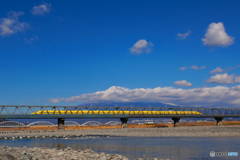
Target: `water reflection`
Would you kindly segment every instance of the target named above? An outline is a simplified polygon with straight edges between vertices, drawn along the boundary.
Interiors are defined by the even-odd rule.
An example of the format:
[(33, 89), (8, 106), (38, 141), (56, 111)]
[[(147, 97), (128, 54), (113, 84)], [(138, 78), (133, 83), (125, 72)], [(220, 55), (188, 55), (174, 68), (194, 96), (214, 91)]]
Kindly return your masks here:
[(2, 140), (0, 144), (11, 146), (20, 147), (24, 146), (33, 147), (42, 147), (62, 149), (70, 147), (76, 150), (80, 150), (91, 149), (96, 152), (104, 152), (108, 154), (120, 154), (126, 156), (131, 160), (137, 159), (138, 157), (142, 157), (143, 155), (147, 155), (147, 158), (154, 159), (152, 158), (165, 159), (172, 159), (176, 160), (181, 159), (192, 159), (196, 160), (201, 159), (237, 159), (240, 157), (220, 157), (210, 158), (210, 151), (221, 152), (239, 152), (240, 147), (239, 146), (240, 138), (236, 137), (228, 138), (215, 137), (210, 138), (176, 137), (163, 138), (139, 137), (115, 137), (93, 136), (89, 137), (81, 138), (80, 137), (64, 139), (65, 138), (57, 138), (35, 139), (18, 139), (13, 141), (9, 140)]

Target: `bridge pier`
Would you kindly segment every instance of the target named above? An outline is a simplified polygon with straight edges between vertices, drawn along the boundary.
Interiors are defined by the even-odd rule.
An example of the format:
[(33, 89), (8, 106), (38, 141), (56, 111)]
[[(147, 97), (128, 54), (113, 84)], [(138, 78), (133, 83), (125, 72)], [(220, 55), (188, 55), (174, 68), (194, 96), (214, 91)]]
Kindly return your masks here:
[(58, 130), (64, 130), (65, 129), (64, 124), (65, 118), (58, 118)]
[(127, 124), (128, 118), (120, 118), (120, 119), (122, 123), (122, 128), (127, 128)]
[(224, 117), (215, 117), (215, 119), (217, 122), (216, 126), (217, 125), (218, 126), (222, 126), (222, 119), (223, 121)]
[(174, 122), (174, 127), (179, 127), (179, 120), (182, 118), (173, 117), (172, 119)]

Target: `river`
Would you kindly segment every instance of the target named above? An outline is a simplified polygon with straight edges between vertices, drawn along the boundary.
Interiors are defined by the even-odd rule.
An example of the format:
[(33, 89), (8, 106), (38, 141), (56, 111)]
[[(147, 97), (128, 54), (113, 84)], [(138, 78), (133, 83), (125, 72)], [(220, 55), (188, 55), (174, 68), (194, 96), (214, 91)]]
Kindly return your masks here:
[[(129, 158), (129, 160), (137, 160), (137, 158), (149, 158), (151, 159), (156, 158), (161, 159), (180, 160), (193, 159), (191, 160), (214, 159), (239, 159), (239, 156), (235, 157), (210, 157), (210, 151), (221, 152), (240, 152), (240, 148), (239, 144), (240, 140), (240, 137), (196, 137), (159, 137), (155, 138), (151, 137), (120, 137), (98, 136), (86, 136), (84, 137), (58, 138), (23, 139), (9, 140), (1, 140), (0, 144), (12, 147), (21, 147), (25, 146), (30, 147), (42, 147), (64, 149), (62, 148), (70, 147), (76, 150), (80, 149), (83, 150), (87, 149), (91, 149), (96, 152), (103, 152), (107, 154), (120, 154), (125, 156)], [(147, 157), (143, 157), (144, 154)]]

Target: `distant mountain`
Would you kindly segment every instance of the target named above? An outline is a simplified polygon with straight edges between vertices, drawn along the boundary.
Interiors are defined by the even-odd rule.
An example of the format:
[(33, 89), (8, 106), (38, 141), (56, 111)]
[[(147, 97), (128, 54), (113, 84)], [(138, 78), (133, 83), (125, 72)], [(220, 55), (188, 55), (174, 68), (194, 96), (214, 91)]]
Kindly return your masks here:
[(77, 106), (101, 106), (116, 107), (132, 107), (130, 106), (135, 107), (175, 107), (173, 108), (178, 107), (180, 106), (169, 105), (171, 104), (158, 103), (158, 102), (155, 103), (151, 102), (153, 103), (145, 102), (101, 102), (97, 103), (84, 103), (80, 105)]

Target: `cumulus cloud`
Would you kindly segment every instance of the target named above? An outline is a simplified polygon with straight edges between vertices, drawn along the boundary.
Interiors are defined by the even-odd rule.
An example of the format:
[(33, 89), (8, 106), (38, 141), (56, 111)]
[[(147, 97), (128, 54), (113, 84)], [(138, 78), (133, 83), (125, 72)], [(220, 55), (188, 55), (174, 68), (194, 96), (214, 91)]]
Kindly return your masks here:
[(213, 74), (218, 73), (229, 71), (231, 71), (232, 70), (240, 67), (240, 65), (238, 65), (234, 67), (228, 67), (224, 69), (221, 69), (221, 67), (217, 67), (217, 68), (209, 72), (209, 73)]
[(231, 84), (235, 83), (233, 82), (233, 78), (236, 76), (234, 74), (230, 75), (226, 74), (228, 73), (225, 73), (221, 74), (216, 74), (215, 76), (211, 76), (210, 78), (206, 80), (206, 82), (211, 83), (226, 84)]
[(217, 73), (224, 72), (224, 70), (219, 67), (217, 67), (217, 68), (209, 72), (212, 74)]
[(35, 15), (44, 15), (45, 13), (49, 13), (51, 9), (51, 4), (45, 3), (42, 4), (37, 6), (34, 6), (31, 11), (32, 14)]
[(218, 22), (220, 23), (211, 23), (208, 27), (207, 33), (205, 34), (205, 38), (202, 39), (202, 40), (204, 43), (204, 45), (213, 46), (228, 46), (234, 43), (234, 37), (230, 37), (225, 31), (225, 30), (224, 26), (222, 22)]
[(53, 103), (58, 103), (64, 100), (64, 98), (52, 98), (48, 100), (50, 101), (48, 102)]
[(11, 11), (7, 14), (7, 18), (1, 18), (0, 21), (0, 35), (3, 36), (14, 34), (18, 33), (16, 32), (21, 32), (25, 30), (25, 29), (29, 27), (29, 25), (27, 23), (23, 22), (19, 22), (19, 16), (23, 15), (25, 13), (23, 12), (19, 12)]
[(235, 81), (236, 83), (240, 83), (240, 76), (236, 77), (235, 76)]
[(191, 33), (191, 31), (189, 31), (185, 33), (178, 33), (177, 35), (181, 40), (185, 40), (187, 36), (188, 37)]
[(178, 89), (171, 87), (162, 87), (164, 88), (159, 87), (151, 89), (151, 88), (144, 89), (144, 88), (129, 89), (127, 88), (113, 86), (108, 89), (104, 91), (99, 91), (94, 93), (84, 94), (67, 98), (53, 98), (48, 101), (52, 103), (57, 103), (61, 101), (69, 102), (109, 102), (154, 102), (169, 103), (177, 105), (203, 107), (210, 107), (208, 106), (217, 107), (239, 107), (240, 101), (240, 85), (231, 88), (223, 86), (209, 87), (200, 88), (186, 89), (178, 88)]
[(200, 66), (200, 67), (193, 65), (190, 67), (181, 67), (178, 69), (182, 70), (186, 70), (188, 68), (198, 70), (207, 68), (204, 66)]
[(186, 70), (186, 67), (181, 67), (178, 69), (182, 70)]
[(150, 42), (148, 42), (144, 39), (142, 39), (140, 40), (133, 45), (130, 49), (130, 53), (135, 54), (140, 54), (144, 52), (146, 53), (150, 53), (152, 49), (153, 44)]
[(200, 67), (196, 66), (193, 65), (189, 68), (197, 70), (201, 69), (205, 69), (207, 67), (203, 66)]
[(236, 91), (240, 91), (240, 85), (238, 85), (231, 88), (231, 89)]
[(191, 87), (192, 85), (192, 83), (186, 81), (186, 80), (183, 80), (179, 81), (175, 81), (173, 84), (180, 86), (182, 86)]

